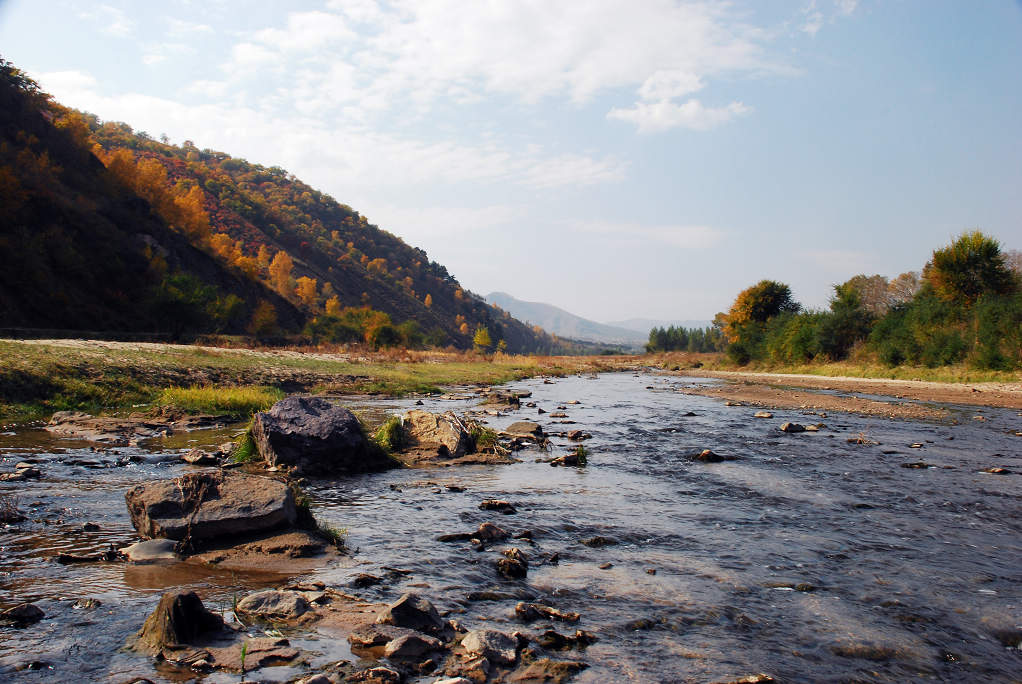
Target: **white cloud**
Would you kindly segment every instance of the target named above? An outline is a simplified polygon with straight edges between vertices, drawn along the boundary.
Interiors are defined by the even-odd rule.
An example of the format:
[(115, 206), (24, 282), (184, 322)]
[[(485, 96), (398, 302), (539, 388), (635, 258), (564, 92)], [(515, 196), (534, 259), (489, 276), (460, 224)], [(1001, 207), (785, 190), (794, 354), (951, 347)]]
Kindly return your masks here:
[(704, 131), (720, 125), (736, 117), (750, 112), (751, 108), (740, 102), (733, 102), (723, 107), (705, 107), (698, 99), (691, 99), (682, 104), (665, 101), (651, 103), (641, 102), (629, 109), (614, 108), (607, 114), (608, 118), (621, 120), (635, 124), (640, 132), (648, 133), (664, 131), (678, 126), (695, 130)]
[(698, 225), (647, 225), (635, 223), (598, 221), (594, 222), (575, 221), (569, 226), (576, 231), (596, 235), (623, 242), (657, 242), (685, 249), (707, 249), (719, 245), (725, 238), (725, 232), (719, 229)]
[(167, 34), (175, 38), (184, 38), (193, 37), (197, 34), (209, 35), (214, 33), (213, 28), (207, 24), (186, 21), (171, 17), (167, 17)]
[(135, 28), (135, 22), (121, 9), (106, 4), (102, 4), (92, 9), (79, 12), (78, 16), (83, 19), (89, 20), (99, 24), (100, 32), (116, 37), (126, 37), (132, 34)]
[(648, 101), (663, 101), (685, 96), (702, 89), (704, 85), (701, 78), (695, 74), (678, 70), (669, 71), (663, 70), (658, 70), (645, 80), (639, 90), (639, 94), (642, 99)]
[(167, 57), (162, 54), (153, 53), (147, 54), (142, 57), (143, 63), (147, 65), (152, 65), (160, 63), (166, 61)]
[(856, 11), (858, 4), (858, 0), (835, 0), (835, 4), (838, 14), (845, 16), (849, 16)]
[(816, 7), (816, 0), (810, 0), (809, 4), (801, 11), (804, 16), (804, 20), (800, 30), (814, 37), (822, 27), (824, 22), (823, 15)]

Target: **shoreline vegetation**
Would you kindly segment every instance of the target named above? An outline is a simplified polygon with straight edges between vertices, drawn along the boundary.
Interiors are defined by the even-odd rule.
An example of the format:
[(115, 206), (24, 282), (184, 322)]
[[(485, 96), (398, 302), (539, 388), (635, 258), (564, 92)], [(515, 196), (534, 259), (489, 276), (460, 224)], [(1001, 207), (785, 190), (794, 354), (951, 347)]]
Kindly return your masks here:
[[(1022, 373), (974, 369), (963, 364), (933, 368), (922, 366), (887, 366), (847, 362), (792, 365), (736, 364), (724, 354), (679, 352), (639, 355), (587, 356), (529, 356), (392, 349), (384, 351), (326, 351), (314, 348), (278, 348), (244, 349), (172, 344), (81, 340), (0, 340), (0, 420), (10, 423), (47, 419), (55, 411), (74, 410), (96, 414), (138, 411), (175, 411), (187, 414), (216, 413), (245, 418), (288, 394), (409, 396), (441, 393), (445, 387), (470, 384), (493, 385), (543, 375), (560, 376), (578, 373), (646, 370), (723, 379), (726, 385), (762, 385), (865, 392), (901, 396), (919, 400), (1022, 408)], [(724, 396), (728, 391), (720, 388), (701, 393)]]

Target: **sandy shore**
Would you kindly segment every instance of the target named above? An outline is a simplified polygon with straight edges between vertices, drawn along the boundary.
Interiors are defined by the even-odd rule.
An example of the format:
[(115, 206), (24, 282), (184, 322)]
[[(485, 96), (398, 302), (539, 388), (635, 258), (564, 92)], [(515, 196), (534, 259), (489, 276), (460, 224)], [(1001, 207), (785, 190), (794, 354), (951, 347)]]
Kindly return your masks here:
[(943, 419), (948, 417), (947, 410), (939, 406), (911, 403), (915, 401), (983, 407), (1022, 409), (1022, 383), (978, 383), (956, 384), (920, 381), (845, 377), (828, 377), (811, 375), (695, 370), (674, 371), (673, 375), (719, 378), (728, 381), (718, 386), (684, 388), (686, 393), (717, 397), (727, 400), (762, 407), (850, 412), (896, 418)]

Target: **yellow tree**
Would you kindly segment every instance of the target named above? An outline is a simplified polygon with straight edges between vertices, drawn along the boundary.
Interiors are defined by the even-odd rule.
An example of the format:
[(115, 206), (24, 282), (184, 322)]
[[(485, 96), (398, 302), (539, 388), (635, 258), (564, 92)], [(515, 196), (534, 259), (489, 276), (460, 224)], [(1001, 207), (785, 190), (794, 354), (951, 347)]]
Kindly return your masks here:
[(432, 294), (426, 294), (424, 301), (424, 304), (426, 308), (431, 308), (433, 303), (433, 299), (431, 295)]
[(339, 299), (336, 295), (327, 299), (325, 307), (326, 314), (333, 316), (340, 316), (342, 312), (342, 306)]
[(302, 276), (297, 279), (296, 293), (299, 298), (305, 305), (311, 309), (315, 308), (318, 297), (317, 290), (317, 279)]
[(290, 290), (291, 273), (293, 268), (293, 259), (284, 251), (277, 252), (269, 266), (269, 271), (272, 285), (274, 289), (283, 294)]
[(483, 352), (487, 351), (492, 344), (492, 340), (488, 330), (486, 327), (481, 325), (477, 327), (474, 335), (473, 342), (474, 346), (477, 351)]

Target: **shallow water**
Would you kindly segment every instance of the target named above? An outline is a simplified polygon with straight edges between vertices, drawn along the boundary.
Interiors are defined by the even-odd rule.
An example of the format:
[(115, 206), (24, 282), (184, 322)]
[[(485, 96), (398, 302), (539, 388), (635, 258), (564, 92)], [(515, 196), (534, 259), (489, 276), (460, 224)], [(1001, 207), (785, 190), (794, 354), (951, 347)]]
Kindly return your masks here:
[[(548, 432), (581, 429), (592, 434), (588, 468), (555, 468), (534, 459), (565, 453), (573, 444), (555, 437), (550, 452), (522, 451), (516, 465), (402, 470), (310, 484), (317, 518), (346, 530), (353, 557), (308, 576), (339, 586), (361, 571), (398, 579), (358, 594), (386, 602), (413, 588), (471, 628), (488, 625), (508, 631), (524, 627), (513, 618), (514, 601), (469, 603), (467, 593), (484, 589), (523, 593), (583, 615), (578, 627), (594, 632), (600, 640), (582, 653), (566, 652), (591, 664), (575, 681), (723, 681), (761, 671), (787, 681), (1017, 681), (1022, 673), (1022, 651), (1009, 647), (1022, 633), (1022, 476), (979, 473), (994, 464), (1022, 472), (1022, 420), (1016, 411), (951, 407), (956, 422), (933, 423), (836, 414), (823, 417), (776, 409), (772, 420), (752, 419), (755, 409), (673, 391), (703, 380), (609, 373), (595, 378), (523, 381), (510, 386), (533, 391), (531, 400), (551, 413), (560, 405), (575, 424), (562, 424), (529, 408), (487, 420), (498, 429), (521, 418), (540, 421)], [(189, 466), (161, 463), (113, 465), (133, 454), (156, 455), (188, 446), (185, 442), (98, 452), (33, 431), (0, 437), (4, 471), (27, 456), (38, 459), (46, 479), (35, 483), (0, 483), (0, 493), (15, 493), (28, 520), (0, 531), (0, 606), (35, 600), (48, 616), (32, 628), (0, 630), (0, 679), (28, 660), (48, 661), (52, 671), (17, 673), (19, 680), (159, 678), (143, 657), (117, 651), (168, 587), (192, 586), (210, 606), (229, 606), (233, 595), (281, 578), (122, 565), (61, 566), (47, 559), (58, 552), (85, 553), (134, 541), (122, 493), (136, 482), (182, 474)], [(466, 542), (439, 543), (436, 535), (472, 530), (486, 520), (512, 531), (532, 530), (534, 542), (514, 542), (531, 557), (527, 581), (499, 580), (493, 567), (502, 545), (479, 553)], [(320, 651), (315, 663), (354, 657), (335, 639), (298, 642)], [(412, 400), (362, 402), (358, 407), (375, 416), (412, 407)], [(483, 498), (507, 498), (519, 508), (510, 517), (477, 508)], [(819, 432), (787, 435), (776, 428), (787, 420), (827, 424)], [(685, 458), (707, 447), (739, 460), (707, 465)], [(466, 409), (475, 402), (429, 399), (425, 410)], [(230, 435), (226, 432), (189, 434), (195, 444), (217, 444)], [(91, 612), (71, 608), (75, 598), (98, 597), (104, 604)], [(274, 667), (259, 676), (285, 680), (299, 671)], [(601, 534), (615, 544), (592, 549), (579, 541)], [(907, 470), (900, 464), (921, 460), (939, 467)], [(81, 532), (85, 521), (100, 523), (101, 532)], [(850, 444), (860, 434), (877, 445)], [(206, 681), (234, 681), (233, 676), (214, 675)], [(387, 567), (410, 572), (404, 577), (386, 573)], [(793, 590), (806, 582), (814, 591)], [(559, 564), (545, 562), (556, 551)]]

